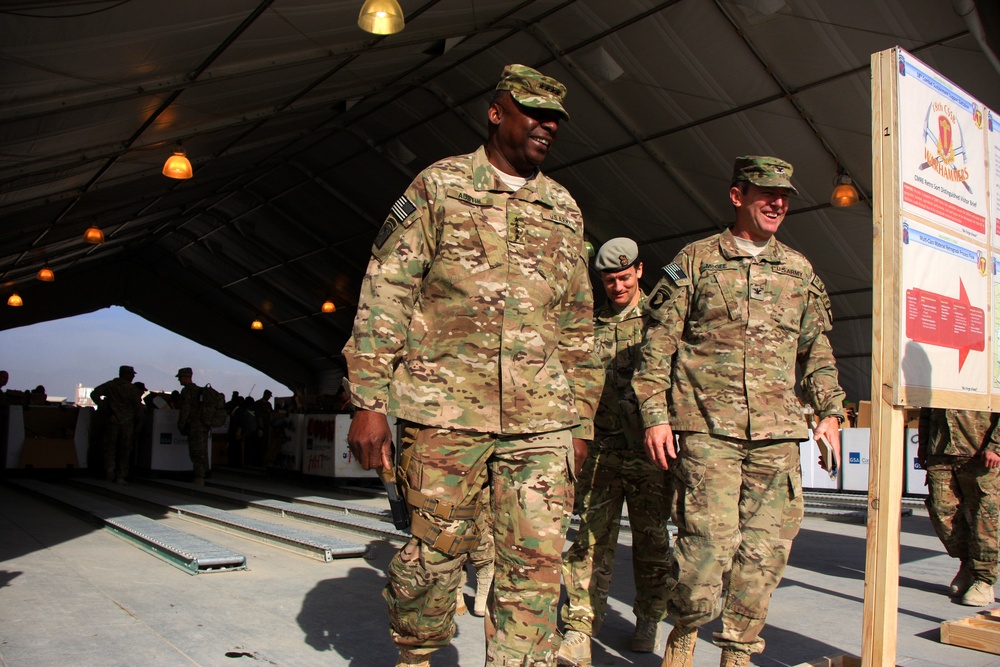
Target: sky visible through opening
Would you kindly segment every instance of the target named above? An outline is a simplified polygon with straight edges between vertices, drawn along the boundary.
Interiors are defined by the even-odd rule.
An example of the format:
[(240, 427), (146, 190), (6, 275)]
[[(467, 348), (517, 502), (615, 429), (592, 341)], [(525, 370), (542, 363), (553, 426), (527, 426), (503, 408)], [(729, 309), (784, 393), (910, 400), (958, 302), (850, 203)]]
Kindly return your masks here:
[(189, 366), (194, 370), (194, 382), (199, 385), (210, 384), (228, 398), (232, 390), (258, 399), (266, 388), (276, 397), (292, 396), (290, 389), (249, 366), (152, 323), (117, 305), (91, 313), (8, 330), (0, 331), (0, 369), (9, 371), (10, 379), (5, 389), (29, 390), (43, 384), (49, 397), (67, 397), (73, 402), (78, 384), (91, 388), (117, 376), (119, 365), (132, 365), (136, 370), (136, 381), (142, 381), (150, 391), (170, 391), (181, 388), (175, 376), (179, 368)]

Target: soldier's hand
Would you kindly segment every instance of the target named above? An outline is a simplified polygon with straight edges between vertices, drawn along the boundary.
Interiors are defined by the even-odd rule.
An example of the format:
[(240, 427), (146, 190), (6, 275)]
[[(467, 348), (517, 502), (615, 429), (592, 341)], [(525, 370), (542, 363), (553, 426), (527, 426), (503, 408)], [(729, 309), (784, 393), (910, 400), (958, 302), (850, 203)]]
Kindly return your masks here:
[(582, 472), (584, 463), (589, 454), (589, 448), (587, 443), (585, 440), (577, 438), (573, 438), (574, 458), (573, 462), (574, 472), (574, 478), (579, 478)]
[(390, 453), (391, 453), (392, 436), (386, 415), (371, 411), (358, 409), (353, 416), (347, 437), (349, 449), (365, 470), (378, 469), (390, 469), (392, 466)]
[(672, 429), (669, 424), (660, 424), (645, 429), (644, 444), (648, 458), (658, 467), (663, 470), (669, 470), (670, 459), (676, 459), (677, 455)]
[(824, 437), (832, 449), (835, 457), (836, 468), (840, 470), (841, 455), (840, 424), (837, 417), (827, 417), (820, 421), (814, 432), (814, 439), (818, 442), (821, 436)]
[(989, 450), (985, 450), (983, 453), (984, 463), (987, 468), (995, 468), (1000, 467), (1000, 455), (993, 451)]

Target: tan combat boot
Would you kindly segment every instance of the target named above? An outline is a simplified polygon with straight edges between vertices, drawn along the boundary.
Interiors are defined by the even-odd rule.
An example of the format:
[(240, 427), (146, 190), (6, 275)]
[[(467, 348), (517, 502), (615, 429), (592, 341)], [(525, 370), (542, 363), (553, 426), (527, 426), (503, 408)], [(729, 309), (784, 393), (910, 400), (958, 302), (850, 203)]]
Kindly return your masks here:
[(468, 611), (467, 605), (465, 600), (464, 593), (459, 589), (456, 605), (455, 615), (465, 615)]
[(979, 607), (987, 606), (991, 604), (995, 601), (994, 590), (992, 584), (982, 580), (976, 580), (961, 598), (961, 604), (968, 606)]
[(473, 612), (474, 616), (485, 616), (487, 609), (487, 602), (489, 593), (494, 577), (494, 564), (491, 562), (477, 570), (476, 574), (477, 578), (477, 590), (474, 603)]
[(949, 587), (950, 595), (954, 597), (959, 596), (963, 596), (973, 583), (974, 579), (971, 572), (964, 561), (959, 570), (951, 582)]
[(430, 667), (430, 654), (420, 654), (411, 650), (401, 648), (396, 667)]
[(748, 667), (750, 663), (751, 654), (745, 652), (727, 648), (722, 651), (720, 663), (720, 667)]
[(658, 651), (659, 637), (659, 624), (657, 621), (648, 619), (637, 619), (635, 630), (631, 638), (630, 649), (634, 652), (652, 653)]
[(558, 664), (567, 667), (591, 667), (591, 640), (590, 636), (576, 630), (567, 630), (559, 648), (557, 656)]
[(675, 625), (669, 635), (661, 667), (692, 667), (693, 661), (693, 656), (697, 639), (697, 628)]

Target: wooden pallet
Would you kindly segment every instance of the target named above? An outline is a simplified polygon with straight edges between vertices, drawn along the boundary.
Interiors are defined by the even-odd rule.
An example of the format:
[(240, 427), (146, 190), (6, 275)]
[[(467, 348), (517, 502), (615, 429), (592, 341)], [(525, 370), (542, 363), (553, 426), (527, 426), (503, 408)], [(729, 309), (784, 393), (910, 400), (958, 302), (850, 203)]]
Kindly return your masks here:
[(1000, 655), (1000, 609), (992, 609), (964, 619), (941, 622), (941, 643), (965, 647)]
[(794, 667), (861, 667), (861, 659), (857, 657), (848, 655), (840, 655), (831, 657), (824, 657), (792, 666)]

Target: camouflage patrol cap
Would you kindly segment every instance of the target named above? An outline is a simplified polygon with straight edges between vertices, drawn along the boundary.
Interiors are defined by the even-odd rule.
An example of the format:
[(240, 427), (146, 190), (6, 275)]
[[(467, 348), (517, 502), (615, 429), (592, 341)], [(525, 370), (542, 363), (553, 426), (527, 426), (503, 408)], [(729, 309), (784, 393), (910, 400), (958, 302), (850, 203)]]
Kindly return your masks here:
[(601, 246), (594, 260), (594, 270), (598, 272), (616, 272), (621, 271), (633, 265), (638, 257), (638, 247), (635, 241), (626, 237), (618, 237), (609, 240)]
[(789, 189), (794, 195), (799, 194), (790, 181), (793, 171), (792, 165), (788, 162), (775, 157), (774, 156), (740, 156), (735, 160), (731, 184), (735, 185), (741, 181), (745, 181), (761, 187), (775, 187)]
[(193, 376), (192, 368), (188, 367), (184, 367), (179, 369), (176, 375), (179, 378), (183, 376)]
[(566, 121), (570, 116), (562, 104), (567, 91), (566, 87), (555, 79), (544, 75), (532, 68), (518, 64), (513, 64), (505, 67), (495, 90), (508, 90), (514, 99), (523, 106), (534, 108), (554, 110), (560, 112)]
[(119, 368), (119, 377), (122, 377), (127, 374), (134, 376), (137, 375), (133, 367), (128, 365), (121, 365)]

